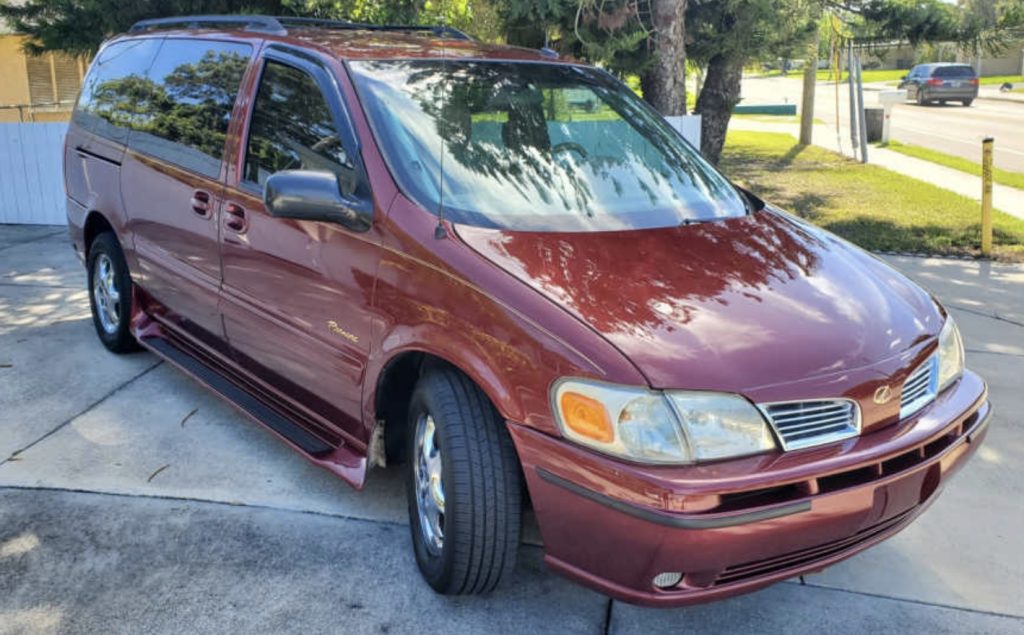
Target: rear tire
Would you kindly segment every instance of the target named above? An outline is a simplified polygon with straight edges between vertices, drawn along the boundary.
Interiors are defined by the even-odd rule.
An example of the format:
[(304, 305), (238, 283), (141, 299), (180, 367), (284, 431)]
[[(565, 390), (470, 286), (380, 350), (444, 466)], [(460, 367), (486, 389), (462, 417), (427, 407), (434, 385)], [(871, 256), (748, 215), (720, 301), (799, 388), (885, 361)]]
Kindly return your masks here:
[(924, 97), (924, 91), (919, 87), (916, 92), (916, 103), (921, 106), (927, 105), (928, 101)]
[(963, 107), (969, 107), (973, 104), (973, 99), (966, 99), (962, 100)]
[(130, 353), (141, 349), (130, 331), (130, 324), (133, 289), (129, 272), (121, 247), (113, 233), (105, 232), (96, 236), (89, 247), (87, 264), (89, 297), (94, 326), (100, 340), (107, 349), (118, 354)]
[(409, 409), (408, 442), (407, 496), (413, 546), (417, 563), (424, 578), (436, 592), (444, 594), (479, 594), (492, 591), (514, 568), (520, 537), (521, 509), (521, 481), (519, 464), (504, 422), (486, 396), (468, 377), (451, 368), (433, 367), (425, 370), (414, 390)]

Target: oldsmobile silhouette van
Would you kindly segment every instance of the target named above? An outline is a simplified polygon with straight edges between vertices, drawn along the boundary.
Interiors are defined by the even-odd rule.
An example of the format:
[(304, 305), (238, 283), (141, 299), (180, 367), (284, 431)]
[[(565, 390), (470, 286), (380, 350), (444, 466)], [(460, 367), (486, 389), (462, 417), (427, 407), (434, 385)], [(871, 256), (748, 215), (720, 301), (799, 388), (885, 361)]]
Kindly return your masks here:
[(629, 89), (602, 70), (532, 50), (483, 44), (445, 27), (386, 27), (262, 16), (204, 16), (145, 21), (103, 45), (87, 75), (65, 143), (67, 213), (71, 238), (87, 269), (93, 319), (99, 339), (115, 354), (145, 347), (205, 385), (313, 462), (360, 489), (377, 466), (404, 464), (413, 553), (425, 580), (441, 594), (471, 594), (492, 590), (514, 568), (524, 507), (533, 508), (551, 569), (613, 597), (646, 605), (673, 606), (724, 598), (831, 565), (899, 532), (922, 513), (983, 440), (991, 411), (984, 382), (964, 366), (964, 349), (954, 320), (932, 296), (869, 254), (733, 185)]

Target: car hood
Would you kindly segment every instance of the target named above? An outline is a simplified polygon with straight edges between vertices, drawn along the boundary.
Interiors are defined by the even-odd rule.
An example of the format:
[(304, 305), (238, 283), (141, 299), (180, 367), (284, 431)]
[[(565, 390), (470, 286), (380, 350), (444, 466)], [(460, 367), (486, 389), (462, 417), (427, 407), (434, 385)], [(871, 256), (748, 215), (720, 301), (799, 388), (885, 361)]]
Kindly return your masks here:
[(662, 229), (590, 233), (521, 232), (457, 226), (457, 234), (478, 253), (560, 305), (612, 342), (639, 368), (653, 387), (741, 392), (862, 368), (893, 357), (938, 334), (944, 317), (928, 293), (879, 260), (831, 234), (776, 210), (763, 210), (749, 216)]

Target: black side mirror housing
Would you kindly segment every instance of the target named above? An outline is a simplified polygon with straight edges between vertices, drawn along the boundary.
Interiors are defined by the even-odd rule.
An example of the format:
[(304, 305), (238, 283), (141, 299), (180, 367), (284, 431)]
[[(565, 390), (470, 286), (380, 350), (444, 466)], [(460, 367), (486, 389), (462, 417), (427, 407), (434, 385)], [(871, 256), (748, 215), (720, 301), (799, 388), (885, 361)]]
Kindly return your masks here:
[(269, 213), (274, 217), (336, 223), (353, 231), (360, 232), (368, 231), (372, 223), (372, 203), (368, 198), (362, 199), (343, 195), (337, 173), (326, 171), (300, 170), (285, 170), (274, 173), (267, 179), (264, 189), (264, 202)]

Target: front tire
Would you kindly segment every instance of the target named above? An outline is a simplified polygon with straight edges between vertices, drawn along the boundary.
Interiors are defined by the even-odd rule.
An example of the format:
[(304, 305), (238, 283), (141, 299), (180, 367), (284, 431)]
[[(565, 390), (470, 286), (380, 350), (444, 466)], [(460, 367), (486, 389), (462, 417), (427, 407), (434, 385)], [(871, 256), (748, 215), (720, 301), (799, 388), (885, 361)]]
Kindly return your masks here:
[(927, 105), (928, 101), (924, 97), (924, 91), (919, 87), (916, 92), (916, 103), (921, 106)]
[(468, 377), (451, 368), (433, 367), (425, 370), (414, 390), (409, 409), (407, 495), (413, 546), (417, 563), (424, 578), (435, 591), (444, 594), (479, 594), (491, 591), (514, 568), (520, 535), (521, 509), (521, 483), (518, 461), (504, 422), (486, 396)]
[(966, 99), (962, 100), (963, 107), (969, 107), (973, 104), (973, 99)]
[(93, 321), (98, 337), (107, 349), (118, 354), (133, 352), (140, 348), (130, 330), (130, 323), (132, 299), (132, 283), (126, 262), (120, 246), (113, 233), (105, 232), (98, 235), (89, 246), (87, 265), (89, 297)]

